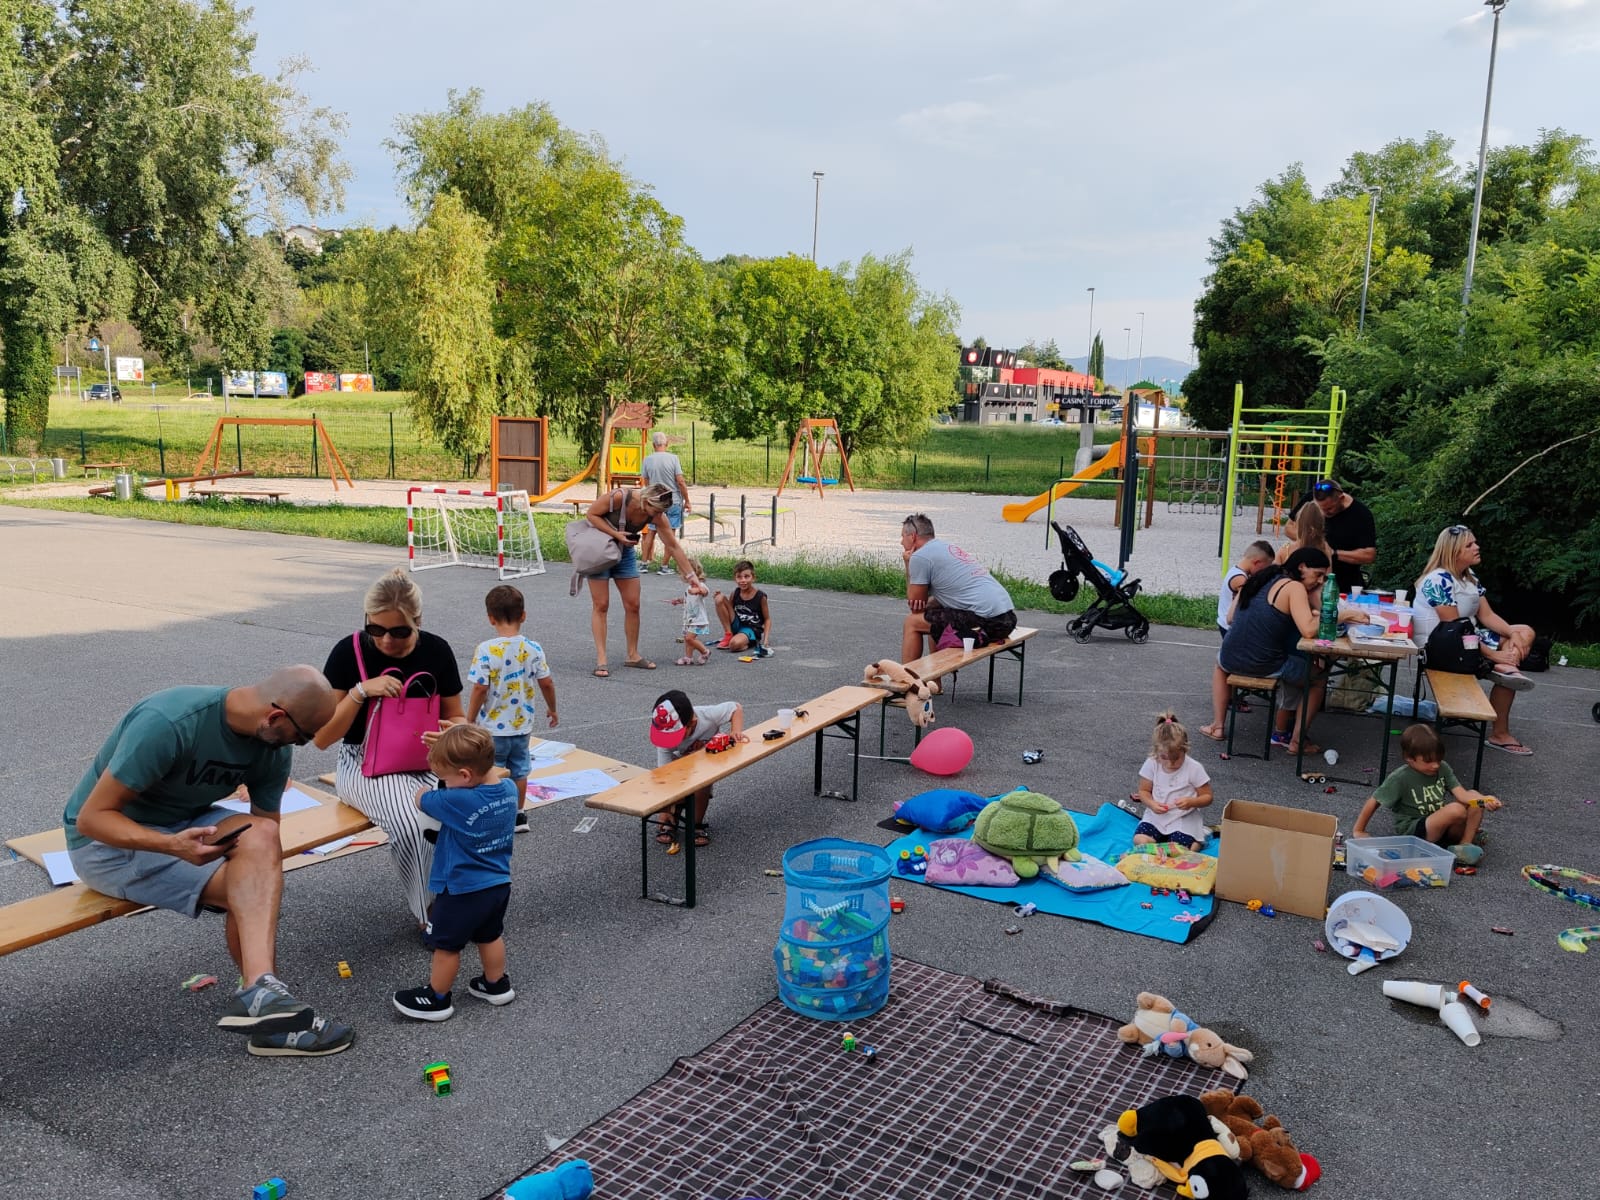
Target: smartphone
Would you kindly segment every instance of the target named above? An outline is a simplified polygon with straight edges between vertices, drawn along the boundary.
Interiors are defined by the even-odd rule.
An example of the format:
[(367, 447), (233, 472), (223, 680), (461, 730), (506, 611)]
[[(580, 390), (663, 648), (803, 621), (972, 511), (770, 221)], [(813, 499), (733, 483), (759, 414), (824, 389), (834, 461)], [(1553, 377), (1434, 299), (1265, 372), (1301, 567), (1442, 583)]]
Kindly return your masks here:
[(253, 823), (247, 822), (234, 828), (207, 845), (214, 847), (222, 847), (231, 846), (244, 831), (251, 827)]

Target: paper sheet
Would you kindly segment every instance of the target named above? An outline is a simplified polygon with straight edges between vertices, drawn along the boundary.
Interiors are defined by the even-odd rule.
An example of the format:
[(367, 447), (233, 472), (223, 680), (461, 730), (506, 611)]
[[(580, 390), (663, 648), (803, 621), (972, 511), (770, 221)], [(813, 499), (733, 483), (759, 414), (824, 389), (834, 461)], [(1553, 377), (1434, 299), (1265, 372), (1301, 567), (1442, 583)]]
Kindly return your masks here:
[[(315, 798), (290, 785), (284, 790), (279, 815), (285, 815), (295, 812), (318, 807), (320, 802)], [(217, 802), (217, 806), (225, 808), (237, 813), (248, 814), (251, 810), (248, 802), (231, 798)]]
[(315, 855), (325, 855), (337, 852), (352, 843), (355, 839), (355, 835), (349, 835), (309, 849), (305, 853)]
[(53, 886), (62, 886), (76, 882), (79, 878), (71, 862), (69, 852), (63, 851), (47, 851), (42, 854), (43, 863)]
[(558, 761), (564, 756), (576, 748), (576, 744), (551, 740), (543, 740), (534, 745), (531, 750), (531, 756), (537, 761)]
[(617, 785), (617, 780), (606, 772), (594, 768), (528, 780), (527, 791), (529, 804), (546, 803), (567, 798), (597, 794)]

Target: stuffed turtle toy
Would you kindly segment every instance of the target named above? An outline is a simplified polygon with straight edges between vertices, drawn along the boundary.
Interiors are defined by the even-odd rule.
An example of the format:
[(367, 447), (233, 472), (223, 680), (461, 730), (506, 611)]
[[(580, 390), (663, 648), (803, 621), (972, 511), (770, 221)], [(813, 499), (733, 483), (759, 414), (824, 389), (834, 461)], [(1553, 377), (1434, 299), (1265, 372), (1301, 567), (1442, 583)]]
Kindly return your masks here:
[(1053, 868), (1061, 858), (1079, 862), (1082, 857), (1078, 849), (1079, 833), (1072, 816), (1054, 799), (1032, 791), (1018, 790), (1007, 794), (985, 806), (976, 819), (972, 840), (992, 853), (1010, 860), (1018, 876), (1025, 880), (1038, 876), (1041, 864)]

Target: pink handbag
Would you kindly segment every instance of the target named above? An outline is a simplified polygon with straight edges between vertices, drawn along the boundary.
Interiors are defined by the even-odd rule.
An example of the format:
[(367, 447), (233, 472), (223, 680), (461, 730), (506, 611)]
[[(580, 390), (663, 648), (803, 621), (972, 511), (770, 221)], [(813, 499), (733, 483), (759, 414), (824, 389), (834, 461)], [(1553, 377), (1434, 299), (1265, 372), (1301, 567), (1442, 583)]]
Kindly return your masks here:
[[(436, 686), (433, 695), (413, 697), (408, 695), (411, 685), (424, 675), (432, 682), (434, 678), (430, 672), (419, 672), (404, 680), (401, 696), (369, 699), (362, 769), (363, 776), (372, 777), (402, 773), (424, 773), (429, 771), (428, 750), (421, 737), (424, 732), (438, 732), (440, 725), (440, 700)], [(367, 677), (359, 645), (361, 636), (358, 632), (352, 638), (359, 674), (363, 679)], [(390, 668), (381, 673), (400, 675), (398, 668)]]

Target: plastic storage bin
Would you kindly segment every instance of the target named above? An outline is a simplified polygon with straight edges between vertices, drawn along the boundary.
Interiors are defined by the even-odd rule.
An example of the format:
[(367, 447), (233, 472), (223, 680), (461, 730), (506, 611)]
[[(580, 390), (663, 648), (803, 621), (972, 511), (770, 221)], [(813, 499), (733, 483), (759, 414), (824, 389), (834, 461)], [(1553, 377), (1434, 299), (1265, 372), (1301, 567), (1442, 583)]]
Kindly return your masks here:
[(780, 1000), (797, 1013), (822, 1020), (847, 1021), (874, 1014), (886, 1004), (889, 988), (890, 962), (888, 941), (890, 860), (880, 847), (837, 839), (818, 839), (792, 847), (782, 859), (786, 891), (785, 914), (774, 957)]
[(1352, 838), (1347, 843), (1347, 871), (1352, 878), (1379, 889), (1406, 887), (1443, 887), (1449, 884), (1455, 857), (1447, 850), (1416, 837), (1386, 837)]

